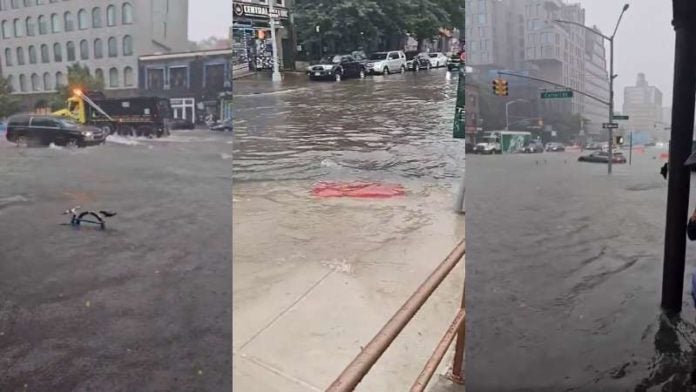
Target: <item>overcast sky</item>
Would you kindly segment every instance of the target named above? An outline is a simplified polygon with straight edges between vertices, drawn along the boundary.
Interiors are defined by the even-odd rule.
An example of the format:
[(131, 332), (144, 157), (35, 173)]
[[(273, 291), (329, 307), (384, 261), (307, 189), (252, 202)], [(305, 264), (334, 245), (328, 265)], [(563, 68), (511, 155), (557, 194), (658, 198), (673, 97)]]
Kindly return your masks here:
[(231, 0), (189, 0), (189, 33), (188, 31), (189, 40), (195, 41), (199, 41), (212, 36), (223, 37), (228, 37), (232, 19), (232, 9)]
[[(635, 85), (638, 72), (644, 72), (648, 83), (659, 88), (663, 94), (663, 106), (671, 106), (673, 77), (674, 51), (674, 31), (671, 25), (672, 13), (672, 2), (665, 0), (578, 0), (586, 10), (586, 24), (598, 26), (606, 36), (611, 34), (624, 3), (631, 5), (624, 15), (615, 39), (614, 72), (619, 75), (615, 81), (615, 94), (616, 110), (620, 112), (623, 102), (623, 87)], [(607, 41), (606, 48), (608, 62), (609, 46)]]

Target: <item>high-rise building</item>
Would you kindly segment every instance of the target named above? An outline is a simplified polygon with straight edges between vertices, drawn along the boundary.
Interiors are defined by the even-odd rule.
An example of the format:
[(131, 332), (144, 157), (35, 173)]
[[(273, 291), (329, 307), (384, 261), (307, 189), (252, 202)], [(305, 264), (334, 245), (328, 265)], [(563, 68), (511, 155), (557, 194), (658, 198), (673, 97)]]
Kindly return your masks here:
[(639, 73), (637, 77), (636, 85), (625, 87), (624, 92), (623, 114), (629, 116), (628, 126), (631, 131), (645, 132), (651, 135), (655, 140), (659, 140), (663, 139), (664, 133), (664, 126), (662, 122), (662, 93), (657, 87), (649, 85), (647, 81), (644, 73)]
[(520, 50), (524, 44), (521, 27), (522, 17), (519, 11), (519, 1), (503, 0), (466, 0), (466, 14), (465, 35), (467, 43), (467, 62), (481, 70), (492, 69), (518, 69), (521, 63)]
[[(583, 78), (584, 91), (591, 95), (608, 102), (610, 98), (609, 95), (609, 83), (607, 67), (606, 51), (604, 45), (604, 38), (597, 34), (591, 31), (585, 31), (585, 71)], [(584, 102), (584, 109), (582, 115), (586, 120), (584, 129), (590, 135), (601, 135), (604, 131), (601, 124), (608, 121), (608, 106), (596, 100), (587, 98)], [(593, 30), (600, 34), (599, 29), (593, 25)]]
[(146, 54), (185, 51), (188, 47), (188, 0), (74, 0), (70, 1), (48, 0), (0, 0), (0, 50), (3, 76), (8, 78), (17, 94), (32, 94), (56, 91), (57, 87), (67, 83), (67, 66), (78, 62), (87, 66), (94, 75), (103, 79), (106, 90), (136, 89), (138, 84), (138, 56)]

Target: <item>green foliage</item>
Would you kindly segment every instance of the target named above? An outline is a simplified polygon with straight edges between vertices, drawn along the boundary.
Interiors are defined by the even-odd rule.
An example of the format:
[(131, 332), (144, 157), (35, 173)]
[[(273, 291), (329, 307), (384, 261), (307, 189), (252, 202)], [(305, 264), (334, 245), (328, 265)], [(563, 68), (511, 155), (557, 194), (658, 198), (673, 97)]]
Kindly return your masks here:
[[(310, 47), (317, 48), (320, 41), (331, 53), (346, 52), (361, 49), (366, 51), (395, 49), (399, 47), (404, 34), (409, 33), (421, 42), (436, 36), (441, 28), (463, 27), (464, 9), (463, 0), (296, 0), (295, 19), (299, 41)], [(315, 31), (318, 25), (320, 32)]]
[(104, 90), (104, 80), (91, 75), (89, 68), (78, 63), (75, 63), (67, 67), (67, 85), (58, 87), (58, 92), (55, 94), (48, 100), (47, 105), (54, 111), (65, 108), (67, 98), (73, 95), (73, 89), (100, 91)]
[(12, 91), (12, 87), (9, 82), (7, 78), (0, 77), (0, 118), (4, 118), (20, 111), (21, 107), (20, 100), (15, 96), (11, 95)]

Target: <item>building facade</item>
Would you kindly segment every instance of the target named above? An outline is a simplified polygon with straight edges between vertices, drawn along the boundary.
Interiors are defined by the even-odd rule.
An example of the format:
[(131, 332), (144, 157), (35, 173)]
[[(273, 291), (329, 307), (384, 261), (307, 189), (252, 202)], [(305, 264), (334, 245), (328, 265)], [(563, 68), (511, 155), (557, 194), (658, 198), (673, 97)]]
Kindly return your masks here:
[(273, 16), (276, 22), (276, 41), (278, 53), (279, 69), (294, 69), (294, 55), (295, 51), (290, 10), (292, 0), (237, 0), (232, 3), (233, 15), (233, 21), (232, 32), (235, 63), (247, 63), (250, 70), (272, 69), (273, 65), (269, 10), (268, 1), (273, 1)]
[(187, 49), (188, 17), (188, 0), (0, 0), (0, 53), (2, 60), (2, 74), (9, 79), (16, 94), (33, 94), (53, 92), (67, 83), (67, 66), (76, 63), (88, 66), (93, 75), (103, 80), (107, 93), (137, 88), (139, 78), (138, 57), (145, 54), (183, 51)]
[[(606, 51), (604, 45), (603, 38), (597, 34), (589, 31), (585, 31), (585, 73), (583, 76), (584, 91), (596, 97), (608, 102), (609, 100), (609, 82), (607, 68)], [(584, 109), (582, 116), (586, 119), (585, 126), (585, 130), (587, 134), (596, 136), (603, 133), (602, 123), (608, 122), (608, 106), (595, 100), (587, 98), (584, 103)], [(599, 29), (594, 25), (593, 30), (599, 33)]]
[(230, 108), (226, 103), (232, 91), (232, 49), (213, 50), (140, 56), (138, 69), (140, 77), (138, 85), (142, 95), (148, 95), (169, 98), (173, 112), (173, 117), (186, 119), (198, 123), (203, 123), (208, 116), (213, 116), (219, 119), (226, 119), (231, 117)]
[(657, 87), (649, 85), (644, 74), (640, 72), (637, 77), (636, 86), (624, 87), (624, 93), (623, 114), (629, 116), (628, 125), (629, 130), (633, 131), (649, 133), (653, 140), (660, 141), (664, 141), (665, 136), (664, 125), (662, 122), (662, 93)]

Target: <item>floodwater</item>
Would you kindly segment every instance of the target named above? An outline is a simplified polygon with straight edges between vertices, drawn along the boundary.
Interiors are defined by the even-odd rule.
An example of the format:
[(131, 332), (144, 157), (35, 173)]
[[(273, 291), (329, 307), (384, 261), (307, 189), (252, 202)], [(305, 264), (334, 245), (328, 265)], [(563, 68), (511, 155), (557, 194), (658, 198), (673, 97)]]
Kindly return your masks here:
[[(456, 185), (460, 184), (464, 169), (464, 142), (451, 138), (457, 80), (442, 69), (415, 74), (380, 76), (334, 82), (308, 82), (305, 75), (284, 75), (285, 81), (274, 87), (265, 76), (235, 80), (234, 203), (233, 242), (234, 390), (292, 392), (324, 390), (464, 236), (464, 217), (454, 212)], [(463, 265), (459, 265), (361, 384), (359, 390), (368, 392), (407, 391), (456, 313), (462, 296)], [(407, 195), (388, 199), (313, 198), (311, 186), (320, 181), (371, 181), (401, 185)], [(448, 357), (442, 367), (452, 363)]]
[(445, 69), (423, 72), (345, 80), (340, 82), (307, 82), (305, 75), (287, 75), (282, 87), (274, 90), (262, 90), (258, 79), (243, 79), (235, 82), (235, 114), (234, 179), (238, 182), (258, 181), (357, 178), (371, 180), (415, 178), (425, 180), (435, 180), (461, 177), (464, 155), (462, 142), (451, 138), (457, 77), (448, 78)]
[[(606, 165), (577, 162), (578, 153), (547, 153), (530, 155), (468, 156), (467, 198), (467, 388), (472, 391), (694, 391), (692, 372), (696, 367), (696, 315), (690, 295), (690, 283), (684, 285), (684, 310), (680, 319), (663, 317), (659, 308), (667, 182), (659, 175), (661, 149), (648, 149), (645, 154), (634, 154), (632, 165), (614, 165), (614, 174), (608, 177)], [(687, 282), (696, 268), (696, 246), (690, 242), (687, 251)]]
[[(231, 135), (198, 130), (173, 132), (170, 138), (155, 140), (109, 137), (107, 144), (83, 149), (50, 148), (19, 148), (0, 138), (0, 391), (198, 391), (231, 390), (230, 350), (231, 332), (230, 295), (231, 273), (231, 161), (223, 157), (232, 153)], [(88, 210), (112, 210), (118, 214), (108, 219), (105, 231), (86, 225), (78, 229), (68, 225), (70, 217), (61, 213), (77, 204)]]

